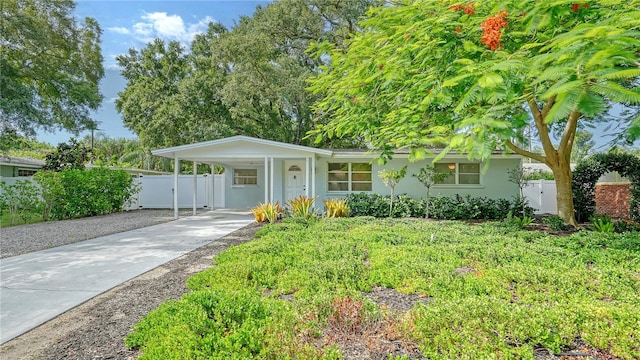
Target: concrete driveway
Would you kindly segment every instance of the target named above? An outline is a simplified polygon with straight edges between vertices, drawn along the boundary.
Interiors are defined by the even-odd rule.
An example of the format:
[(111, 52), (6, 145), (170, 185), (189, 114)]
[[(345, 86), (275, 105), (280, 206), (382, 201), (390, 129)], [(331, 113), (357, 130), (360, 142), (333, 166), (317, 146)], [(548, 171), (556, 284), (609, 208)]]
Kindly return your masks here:
[(153, 226), (101, 237), (72, 244), (0, 260), (0, 345), (80, 304), (124, 282), (249, 224), (254, 220), (249, 211), (216, 210), (207, 213)]

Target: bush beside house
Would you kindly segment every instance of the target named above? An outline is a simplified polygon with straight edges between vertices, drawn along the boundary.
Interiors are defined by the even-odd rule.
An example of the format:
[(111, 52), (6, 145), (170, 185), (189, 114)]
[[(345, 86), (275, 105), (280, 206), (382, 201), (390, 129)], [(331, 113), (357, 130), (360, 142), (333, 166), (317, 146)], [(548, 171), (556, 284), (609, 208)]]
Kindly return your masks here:
[(121, 211), (129, 198), (138, 191), (133, 185), (133, 179), (123, 170), (112, 170), (104, 168), (93, 168), (88, 170), (68, 169), (59, 172), (51, 171), (39, 171), (34, 177), (34, 181), (28, 180), (19, 181), (11, 185), (1, 182), (2, 192), (0, 196), (0, 213), (8, 212), (11, 220), (8, 225), (16, 225), (18, 217), (23, 219), (24, 223), (35, 216), (41, 216), (44, 221), (51, 219), (59, 220), (99, 215)]

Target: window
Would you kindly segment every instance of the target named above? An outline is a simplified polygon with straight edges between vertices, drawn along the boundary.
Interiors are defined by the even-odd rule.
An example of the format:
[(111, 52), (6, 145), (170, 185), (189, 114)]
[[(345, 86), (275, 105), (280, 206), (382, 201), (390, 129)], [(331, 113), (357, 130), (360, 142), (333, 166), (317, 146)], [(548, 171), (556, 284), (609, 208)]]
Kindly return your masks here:
[(257, 185), (257, 169), (234, 169), (233, 178), (233, 185)]
[(480, 185), (480, 163), (436, 163), (435, 166), (436, 171), (450, 174), (445, 180), (436, 183), (439, 184), (475, 185)]
[(18, 169), (18, 176), (33, 176), (37, 171), (36, 169)]
[(354, 192), (367, 191), (372, 191), (372, 166), (368, 163), (328, 163), (328, 191)]

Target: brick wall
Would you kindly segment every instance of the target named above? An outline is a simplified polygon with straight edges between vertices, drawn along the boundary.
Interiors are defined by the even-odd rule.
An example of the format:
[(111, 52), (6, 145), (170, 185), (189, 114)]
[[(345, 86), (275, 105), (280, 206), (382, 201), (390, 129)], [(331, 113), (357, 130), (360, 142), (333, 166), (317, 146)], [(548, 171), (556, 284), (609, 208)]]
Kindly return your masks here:
[(607, 215), (614, 218), (619, 218), (628, 219), (631, 195), (631, 183), (603, 183), (596, 185), (595, 193), (596, 209), (596, 214), (601, 215)]

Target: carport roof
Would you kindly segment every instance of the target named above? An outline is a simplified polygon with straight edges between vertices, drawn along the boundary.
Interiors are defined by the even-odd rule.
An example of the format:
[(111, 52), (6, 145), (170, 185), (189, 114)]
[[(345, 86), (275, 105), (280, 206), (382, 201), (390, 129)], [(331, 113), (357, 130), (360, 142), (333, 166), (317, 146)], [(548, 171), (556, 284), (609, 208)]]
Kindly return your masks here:
[[(240, 135), (236, 136), (209, 141), (161, 149), (153, 150), (152, 153), (154, 155), (173, 159), (177, 157), (184, 160), (193, 160), (202, 162), (206, 158), (210, 161), (214, 161), (221, 158), (256, 158), (272, 156), (269, 152), (269, 149), (278, 154), (296, 152), (332, 156), (332, 150), (321, 149), (298, 145), (290, 144)], [(229, 146), (235, 145), (255, 145), (261, 149), (259, 154), (253, 153), (249, 151), (228, 153), (223, 153), (229, 150)]]

